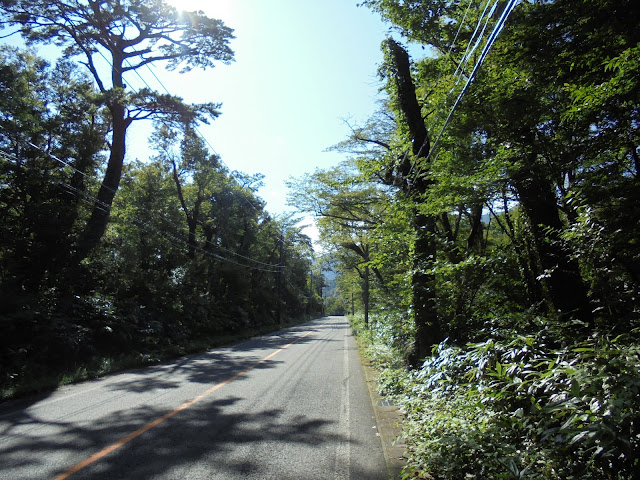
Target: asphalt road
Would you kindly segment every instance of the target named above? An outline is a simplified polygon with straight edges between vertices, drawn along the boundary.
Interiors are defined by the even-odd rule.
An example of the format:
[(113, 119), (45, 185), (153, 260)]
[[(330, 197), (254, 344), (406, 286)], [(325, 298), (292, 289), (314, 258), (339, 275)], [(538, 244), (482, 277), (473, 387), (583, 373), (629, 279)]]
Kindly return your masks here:
[(0, 479), (221, 479), (351, 479), (374, 480), (387, 478), (387, 470), (361, 365), (346, 318), (329, 317), (311, 323), (161, 366), (119, 374), (95, 381), (61, 388), (47, 396), (0, 404)]

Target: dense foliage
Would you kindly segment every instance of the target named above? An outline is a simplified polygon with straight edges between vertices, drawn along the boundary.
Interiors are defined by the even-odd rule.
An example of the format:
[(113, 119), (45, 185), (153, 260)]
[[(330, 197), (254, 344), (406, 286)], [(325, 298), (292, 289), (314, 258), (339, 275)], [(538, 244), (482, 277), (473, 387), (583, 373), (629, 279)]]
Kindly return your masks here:
[[(384, 365), (382, 388), (402, 404), (407, 415), (408, 478), (633, 479), (640, 468), (639, 388), (640, 201), (640, 28), (640, 3), (629, 0), (535, 0), (525, 1), (364, 0), (404, 38), (425, 47), (426, 56), (412, 59), (397, 37), (384, 40), (380, 75), (386, 97), (375, 115), (333, 148), (349, 156), (342, 165), (292, 182), (291, 204), (318, 216), (321, 238), (336, 280), (340, 303), (330, 302), (334, 311), (362, 312), (361, 334), (370, 344), (370, 353)], [(0, 52), (0, 312), (1, 384), (11, 387), (43, 375), (112, 362), (126, 353), (140, 360), (182, 351), (245, 328), (257, 328), (321, 309), (320, 265), (312, 266), (310, 244), (287, 219), (271, 219), (254, 190), (260, 179), (229, 171), (197, 134), (197, 124), (219, 115), (215, 104), (185, 105), (179, 97), (124, 90), (121, 73), (157, 60), (202, 67), (232, 59), (226, 44), (232, 32), (216, 21), (186, 22), (161, 1), (85, 3), (98, 9), (99, 16), (80, 8), (85, 2), (52, 2), (1, 2), (4, 25), (18, 26), (32, 42), (53, 41), (67, 48), (53, 68), (33, 53), (5, 48)], [(156, 119), (155, 157), (123, 164), (128, 125), (142, 118)], [(105, 44), (110, 48), (113, 86), (104, 82), (91, 62)], [(142, 51), (122, 42), (126, 32), (143, 24), (141, 34), (160, 28), (156, 36), (139, 35)], [(114, 27), (98, 33), (90, 22), (97, 18)], [(82, 54), (91, 78), (72, 60)]]
[(140, 69), (151, 64), (163, 63), (172, 69), (182, 66), (182, 73), (196, 67), (211, 68), (218, 62), (228, 63), (234, 59), (228, 44), (233, 32), (219, 20), (206, 17), (202, 12), (181, 13), (163, 0), (122, 1), (118, 0), (62, 0), (50, 1), (28, 0), (0, 1), (0, 25), (10, 31), (9, 36), (19, 32), (29, 44), (53, 44), (64, 48), (61, 53), (67, 58), (79, 59), (93, 80), (105, 111), (109, 115), (110, 139), (108, 143), (109, 154), (100, 188), (97, 192), (94, 207), (75, 248), (73, 259), (78, 264), (98, 245), (107, 228), (109, 211), (121, 180), (125, 157), (127, 132), (133, 122), (151, 118), (169, 121), (178, 118), (198, 118), (201, 122), (217, 115), (216, 104), (186, 105), (178, 97), (159, 93), (148, 87), (135, 92), (128, 88), (124, 80), (126, 72), (135, 72), (140, 76)]
[[(378, 212), (374, 223), (358, 209), (358, 222), (342, 223), (341, 238), (367, 238), (369, 255), (358, 260), (359, 271), (375, 267), (382, 275), (371, 275), (370, 289), (370, 330), (363, 332), (386, 367), (384, 388), (401, 402), (407, 412), (408, 478), (637, 478), (640, 430), (638, 384), (640, 218), (638, 212), (640, 161), (640, 79), (637, 74), (640, 32), (634, 22), (640, 12), (637, 2), (604, 0), (500, 1), (370, 0), (363, 3), (380, 14), (407, 40), (424, 46), (427, 54), (408, 63), (407, 49), (396, 39), (387, 39), (382, 46), (386, 58), (379, 71), (387, 97), (379, 112), (336, 147), (351, 156), (340, 183), (351, 187), (335, 191), (337, 173), (316, 172), (300, 190), (322, 218), (323, 237), (336, 252), (349, 250), (344, 241), (335, 242), (336, 214), (357, 191), (376, 191), (366, 210)], [(353, 288), (353, 264), (343, 260), (336, 266), (347, 312)]]
[(558, 326), (541, 319), (531, 318), (541, 329), (535, 333), (520, 335), (498, 331), (491, 339), (458, 347), (443, 342), (421, 368), (409, 371), (404, 368), (397, 347), (397, 331), (389, 327), (361, 333), (367, 339), (369, 355), (385, 367), (380, 379), (381, 390), (404, 409), (406, 416), (404, 434), (408, 443), (409, 462), (406, 471), (408, 478), (436, 478), (629, 479), (636, 478), (640, 437), (638, 428), (640, 363), (637, 337), (627, 335), (587, 339), (568, 346), (555, 347)]
[[(106, 86), (92, 67), (91, 59), (102, 45), (97, 32), (85, 32), (81, 44), (69, 47), (53, 67), (33, 51), (7, 47), (0, 49), (0, 357), (0, 387), (4, 395), (57, 384), (61, 379), (80, 378), (221, 343), (235, 335), (275, 327), (321, 310), (309, 276), (313, 254), (310, 242), (290, 218), (271, 218), (255, 193), (261, 178), (230, 171), (197, 134), (197, 124), (219, 114), (214, 104), (187, 105), (178, 97), (146, 91), (124, 92), (118, 85)], [(145, 21), (175, 33), (182, 27), (184, 44), (168, 42), (165, 49), (159, 37), (151, 37), (150, 48), (159, 47), (164, 60), (209, 66), (222, 49), (226, 61), (232, 56), (225, 43), (231, 33), (219, 21), (201, 22), (201, 30), (193, 33), (190, 21), (175, 28), (160, 19), (181, 23), (169, 9), (149, 18), (147, 2), (130, 2), (128, 15), (108, 17), (114, 22), (131, 20), (135, 8)], [(72, 34), (73, 28), (91, 28), (81, 21), (61, 32), (46, 23), (52, 16), (39, 17), (30, 2), (3, 2), (3, 19), (10, 24), (24, 22), (23, 33), (33, 41), (55, 40), (65, 45), (81, 38)], [(132, 162), (116, 144), (126, 144), (126, 128), (117, 127), (145, 118), (154, 119), (157, 128), (152, 140), (158, 155)], [(130, 63), (136, 57), (146, 64), (152, 57), (134, 55), (129, 41), (125, 49)], [(58, 2), (60, 8), (80, 7), (82, 2)], [(73, 58), (79, 52), (86, 54), (85, 68)], [(35, 16), (21, 16), (18, 10), (26, 5)], [(126, 2), (99, 2), (98, 9)], [(203, 50), (181, 48), (192, 43)], [(124, 104), (123, 118), (115, 115)]]

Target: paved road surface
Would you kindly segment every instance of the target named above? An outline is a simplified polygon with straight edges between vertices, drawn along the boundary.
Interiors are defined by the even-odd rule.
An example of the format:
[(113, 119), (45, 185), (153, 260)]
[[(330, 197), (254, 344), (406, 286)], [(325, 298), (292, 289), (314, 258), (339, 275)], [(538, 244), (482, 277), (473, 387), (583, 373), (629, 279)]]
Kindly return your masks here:
[(386, 467), (359, 358), (346, 320), (340, 316), (328, 318), (166, 365), (116, 375), (100, 380), (62, 388), (48, 396), (0, 404), (0, 479), (208, 479), (323, 479), (387, 479)]

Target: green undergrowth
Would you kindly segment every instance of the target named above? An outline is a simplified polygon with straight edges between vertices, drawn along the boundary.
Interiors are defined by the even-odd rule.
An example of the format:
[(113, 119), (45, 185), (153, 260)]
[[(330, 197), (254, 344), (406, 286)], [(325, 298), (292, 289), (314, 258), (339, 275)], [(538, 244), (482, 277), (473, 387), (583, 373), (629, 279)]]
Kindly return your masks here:
[(621, 336), (594, 335), (586, 339), (558, 346), (559, 332), (548, 326), (526, 335), (509, 332), (499, 332), (482, 342), (456, 346), (443, 342), (419, 369), (409, 371), (401, 364), (402, 352), (392, 346), (397, 339), (386, 336), (383, 328), (366, 331), (356, 318), (354, 326), (372, 362), (380, 367), (379, 389), (403, 408), (407, 416), (403, 433), (408, 446), (408, 459), (403, 478), (456, 479), (545, 479), (626, 480), (637, 479), (640, 465), (640, 350), (637, 331)]
[(197, 354), (212, 348), (228, 345), (257, 336), (264, 335), (287, 327), (301, 324), (310, 321), (312, 317), (306, 316), (281, 325), (266, 325), (238, 330), (232, 333), (191, 339), (180, 344), (166, 345), (159, 345), (154, 349), (143, 352), (132, 351), (106, 355), (96, 355), (64, 368), (57, 368), (55, 364), (26, 364), (23, 372), (13, 380), (9, 379), (0, 388), (0, 400), (6, 400), (49, 391), (61, 386), (80, 382), (101, 377), (130, 369), (139, 368), (157, 364), (187, 355)]

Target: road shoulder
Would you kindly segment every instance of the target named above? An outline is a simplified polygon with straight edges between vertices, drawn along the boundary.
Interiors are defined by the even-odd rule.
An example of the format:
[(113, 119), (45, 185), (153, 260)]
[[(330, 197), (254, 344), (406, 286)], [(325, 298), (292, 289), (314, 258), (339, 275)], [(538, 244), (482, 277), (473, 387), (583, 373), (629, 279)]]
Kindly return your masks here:
[(377, 390), (377, 379), (379, 374), (360, 350), (361, 361), (376, 420), (378, 433), (382, 443), (385, 459), (388, 468), (389, 478), (395, 480), (401, 478), (401, 471), (406, 462), (406, 446), (403, 439), (400, 437), (404, 416), (399, 406), (394, 404), (380, 395)]

